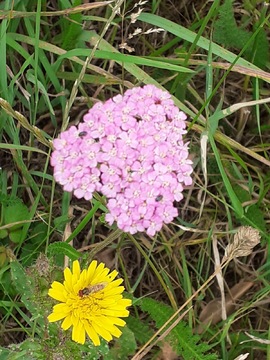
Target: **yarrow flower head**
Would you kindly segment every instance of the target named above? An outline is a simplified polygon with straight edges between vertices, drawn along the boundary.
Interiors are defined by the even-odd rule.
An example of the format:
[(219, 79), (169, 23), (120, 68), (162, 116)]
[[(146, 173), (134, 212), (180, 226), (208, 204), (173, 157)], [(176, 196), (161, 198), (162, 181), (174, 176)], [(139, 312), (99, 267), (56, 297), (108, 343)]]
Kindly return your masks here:
[(118, 327), (123, 327), (126, 323), (120, 318), (129, 316), (129, 311), (125, 308), (131, 305), (131, 300), (123, 298), (122, 294), (124, 287), (119, 285), (123, 282), (123, 279), (114, 280), (119, 273), (115, 270), (111, 272), (102, 262), (98, 266), (96, 261), (92, 261), (87, 270), (85, 269), (81, 272), (80, 266), (78, 261), (73, 261), (72, 273), (68, 267), (64, 271), (64, 277), (65, 279), (63, 284), (56, 281), (53, 282), (48, 293), (50, 297), (61, 302), (53, 307), (53, 311), (48, 317), (49, 322), (53, 322), (64, 319), (61, 326), (65, 331), (73, 325), (72, 334), (72, 340), (79, 343), (84, 344), (86, 339), (86, 333), (96, 346), (100, 345), (100, 336), (107, 341), (112, 340), (113, 336), (117, 338), (122, 334)]
[(186, 115), (175, 106), (170, 94), (157, 88), (153, 84), (127, 90), (123, 95), (117, 95), (104, 103), (100, 102), (94, 105), (84, 117), (83, 122), (76, 127), (72, 126), (53, 141), (54, 149), (51, 159), (51, 164), (54, 168), (54, 178), (63, 186), (64, 190), (72, 192), (78, 198), (91, 199), (95, 190), (106, 196), (108, 200), (107, 206), (109, 211), (106, 215), (107, 222), (111, 225), (116, 222), (119, 228), (126, 232), (133, 234), (139, 231), (146, 231), (148, 235), (152, 236), (161, 229), (163, 224), (171, 222), (177, 215), (177, 210), (174, 205), (174, 201), (179, 201), (183, 198), (182, 194), (184, 187), (192, 184), (192, 162), (189, 158), (188, 143), (184, 143), (182, 136), (186, 133)]

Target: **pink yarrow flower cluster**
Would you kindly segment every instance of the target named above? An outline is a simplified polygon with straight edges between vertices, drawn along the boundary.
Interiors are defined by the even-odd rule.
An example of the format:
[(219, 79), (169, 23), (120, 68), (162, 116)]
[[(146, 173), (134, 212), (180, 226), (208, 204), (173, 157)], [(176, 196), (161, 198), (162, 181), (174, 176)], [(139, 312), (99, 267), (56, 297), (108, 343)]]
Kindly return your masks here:
[(139, 232), (146, 231), (148, 235), (152, 236), (162, 228), (163, 223), (170, 223), (178, 213), (173, 201), (180, 201), (183, 197), (182, 193), (185, 186), (191, 185), (192, 162), (188, 157), (188, 143), (184, 143), (182, 137), (186, 132), (186, 115), (175, 106), (170, 94), (151, 85), (129, 89), (123, 95), (117, 95), (104, 103), (100, 102), (94, 105), (84, 117), (78, 127), (72, 126), (53, 141), (54, 150), (51, 159), (51, 164), (54, 168), (54, 176), (57, 182), (61, 184), (65, 191), (73, 192), (77, 198), (91, 199), (95, 191), (100, 192), (108, 198), (107, 206), (109, 211), (106, 215), (106, 220), (111, 226), (115, 221), (119, 228), (132, 234)]

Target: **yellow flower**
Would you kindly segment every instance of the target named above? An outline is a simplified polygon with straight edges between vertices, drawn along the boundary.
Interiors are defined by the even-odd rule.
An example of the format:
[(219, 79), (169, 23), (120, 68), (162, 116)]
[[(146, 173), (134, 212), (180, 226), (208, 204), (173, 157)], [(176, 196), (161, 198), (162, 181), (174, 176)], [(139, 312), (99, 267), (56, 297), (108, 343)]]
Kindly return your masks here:
[(61, 302), (53, 307), (53, 311), (48, 317), (49, 322), (53, 322), (64, 319), (61, 326), (65, 331), (73, 325), (72, 334), (72, 340), (82, 344), (85, 343), (86, 332), (96, 347), (100, 344), (100, 336), (107, 341), (112, 340), (113, 336), (118, 338), (123, 333), (117, 328), (125, 325), (125, 321), (119, 318), (129, 316), (129, 311), (125, 308), (131, 305), (131, 300), (123, 298), (122, 294), (124, 287), (119, 285), (123, 282), (123, 279), (114, 280), (119, 273), (115, 270), (111, 272), (102, 262), (97, 267), (97, 261), (92, 261), (88, 268), (81, 271), (79, 262), (77, 260), (73, 262), (72, 271), (65, 267), (64, 274), (65, 279), (63, 284), (56, 281), (53, 282), (48, 292), (49, 296)]

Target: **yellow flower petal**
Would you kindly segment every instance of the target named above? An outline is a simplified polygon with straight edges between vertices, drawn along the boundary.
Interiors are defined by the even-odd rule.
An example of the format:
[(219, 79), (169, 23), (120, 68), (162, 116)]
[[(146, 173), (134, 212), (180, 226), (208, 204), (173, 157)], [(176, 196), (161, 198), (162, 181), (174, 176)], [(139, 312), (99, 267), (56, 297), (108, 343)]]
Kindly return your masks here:
[(104, 307), (110, 307), (122, 300), (122, 295), (116, 295), (112, 296), (108, 296), (107, 298), (105, 295), (102, 301), (103, 308)]
[(129, 311), (127, 310), (123, 310), (121, 307), (121, 310), (109, 309), (104, 309), (102, 310), (102, 314), (107, 316), (114, 317), (128, 317), (129, 315)]
[(83, 325), (82, 322), (78, 322), (77, 324), (73, 326), (72, 336), (72, 340), (78, 343), (83, 344), (85, 343), (85, 330)]
[(71, 316), (67, 316), (64, 320), (61, 326), (64, 330), (68, 330), (73, 324), (71, 320)]
[(115, 279), (115, 278), (118, 274), (119, 273), (115, 270), (114, 270), (108, 275), (111, 281)]
[(66, 315), (70, 313), (71, 310), (69, 306), (65, 303), (62, 303), (54, 305), (53, 310), (54, 313), (62, 313)]
[(104, 263), (100, 263), (97, 267), (95, 272), (95, 276), (97, 276), (104, 270), (105, 266), (105, 264)]
[(122, 327), (126, 325), (126, 322), (123, 320), (117, 317), (110, 317), (110, 321), (115, 325)]
[[(107, 268), (103, 269), (99, 269), (101, 270), (95, 274), (95, 275), (92, 281), (96, 282), (100, 282), (105, 280), (109, 272), (109, 269)], [(102, 265), (104, 265), (103, 263)], [(98, 267), (97, 270), (98, 271)]]
[(94, 262), (93, 260), (88, 268), (87, 273), (87, 282), (88, 280), (90, 284), (92, 280), (95, 273), (95, 271), (97, 266), (97, 262), (95, 259)]
[(88, 322), (85, 326), (85, 331), (86, 329), (87, 334), (92, 341), (95, 346), (99, 346), (100, 344), (100, 339), (97, 333), (94, 329), (93, 326), (91, 326)]
[(70, 269), (69, 268), (65, 268), (64, 271), (64, 276), (65, 280), (64, 282), (64, 286), (68, 292), (72, 292), (73, 288), (72, 279), (72, 274)]
[(99, 326), (101, 325), (97, 323), (93, 323), (93, 327), (97, 334), (104, 338), (108, 342), (112, 340), (112, 338), (113, 338), (111, 333), (102, 326)]
[(64, 285), (56, 281), (54, 281), (51, 286), (51, 289), (49, 289), (48, 294), (48, 295), (56, 300), (63, 302), (65, 302), (67, 298), (66, 295), (66, 291)]
[(78, 281), (79, 280), (81, 271), (79, 261), (77, 260), (73, 262), (72, 267), (73, 274), (72, 275), (72, 285), (75, 285)]
[(104, 316), (100, 316), (98, 319), (94, 319), (93, 324), (95, 324), (99, 326), (101, 326), (98, 324), (102, 324), (102, 326), (105, 330), (106, 329), (110, 331), (113, 330), (113, 323), (111, 322), (111, 318), (109, 317)]
[(55, 322), (60, 320), (64, 318), (65, 318), (66, 315), (62, 313), (51, 313), (47, 318), (49, 322)]
[(81, 274), (79, 280), (79, 282), (83, 284), (87, 282), (87, 273), (86, 269), (84, 269)]
[[(92, 324), (97, 333), (103, 337), (103, 333), (104, 335), (106, 331), (112, 334), (113, 336), (118, 337), (120, 336), (122, 332), (112, 323), (107, 321), (104, 321), (104, 318), (101, 319), (98, 322), (96, 318), (95, 320)], [(102, 328), (101, 326), (102, 324)], [(106, 338), (105, 339), (106, 341)]]
[(118, 279), (113, 281), (112, 281), (110, 285), (113, 287), (118, 287), (123, 281), (123, 279)]
[(122, 294), (122, 292), (126, 289), (122, 286), (118, 286), (120, 287), (116, 287), (111, 289), (106, 289), (106, 296), (112, 296), (120, 294)]
[(118, 338), (122, 335), (122, 331), (120, 331), (116, 326), (115, 329), (114, 334), (113, 332), (114, 337)]
[(63, 285), (64, 284), (59, 283), (61, 282), (55, 281), (54, 281), (51, 286), (52, 288), (53, 289), (59, 291), (64, 291), (65, 289)]

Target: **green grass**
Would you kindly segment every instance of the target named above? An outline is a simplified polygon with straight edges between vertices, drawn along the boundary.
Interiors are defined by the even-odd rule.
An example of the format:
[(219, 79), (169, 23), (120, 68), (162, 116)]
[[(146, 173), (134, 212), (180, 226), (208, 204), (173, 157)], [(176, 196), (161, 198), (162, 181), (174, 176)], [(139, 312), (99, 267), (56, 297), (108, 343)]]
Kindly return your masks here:
[[(54, 8), (39, 0), (33, 9), (32, 1), (9, 1), (0, 4), (0, 245), (0, 359), (24, 359), (83, 358), (86, 351), (92, 359), (155, 359), (168, 349), (182, 359), (235, 359), (242, 354), (249, 353), (249, 359), (270, 359), (269, 311), (266, 304), (269, 297), (270, 260), (269, 245), (270, 201), (269, 72), (269, 9), (264, 2), (246, 1), (241, 4), (230, 1), (197, 2), (192, 6), (153, 1), (146, 4), (136, 23), (130, 25), (130, 13), (139, 11), (132, 1), (117, 1), (100, 7), (98, 3), (82, 5), (82, 1), (58, 0)], [(97, 194), (91, 202), (77, 200), (55, 183), (50, 164), (52, 141), (62, 131), (81, 120), (84, 113), (98, 100), (103, 101), (131, 87), (152, 84), (171, 93), (176, 105), (188, 115), (188, 133), (186, 137), (194, 164), (193, 185), (184, 191), (184, 199), (178, 204), (179, 216), (152, 239), (145, 234), (127, 234), (105, 223), (106, 199)], [(54, 304), (46, 293), (54, 280), (62, 281), (64, 267), (78, 258), (85, 267), (95, 258), (118, 270), (124, 281), (127, 296), (134, 301), (121, 338), (108, 344), (104, 341), (99, 348), (72, 342), (69, 331), (64, 332), (58, 323), (48, 324), (47, 317)], [(247, 255), (223, 257), (226, 246), (232, 242), (238, 227), (249, 225), (260, 232), (261, 243)], [(220, 300), (226, 305), (232, 292), (236, 306), (228, 307), (226, 316), (214, 311)], [(163, 32), (144, 34), (127, 40), (128, 33), (132, 33), (139, 26), (144, 32), (151, 28), (163, 28)], [(118, 49), (123, 41), (136, 50), (132, 53)], [(241, 242), (237, 251), (244, 251), (246, 243)], [(212, 313), (216, 314), (211, 324), (206, 321)]]

